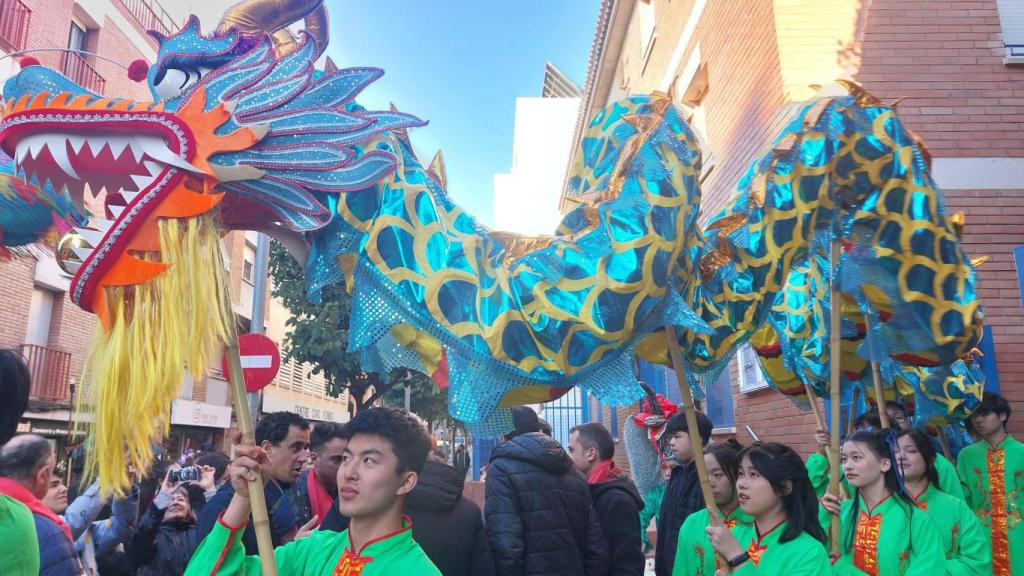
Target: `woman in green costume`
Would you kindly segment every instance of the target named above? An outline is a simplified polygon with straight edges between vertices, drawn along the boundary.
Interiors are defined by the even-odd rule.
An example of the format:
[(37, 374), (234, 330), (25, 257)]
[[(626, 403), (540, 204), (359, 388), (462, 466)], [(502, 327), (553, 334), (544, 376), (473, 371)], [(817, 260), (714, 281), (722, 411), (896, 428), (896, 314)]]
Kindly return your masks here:
[(881, 431), (858, 431), (843, 444), (841, 452), (842, 469), (853, 490), (853, 498), (840, 503), (836, 496), (828, 494), (822, 497), (822, 525), (828, 525), (832, 514), (841, 514), (840, 556), (834, 565), (834, 573), (838, 575), (901, 576), (938, 576), (945, 571), (945, 558), (937, 530), (927, 516), (900, 487), (895, 466), (895, 460), (886, 441), (886, 434)]
[(991, 553), (983, 527), (976, 517), (963, 501), (938, 489), (939, 475), (934, 464), (936, 456), (934, 446), (923, 431), (916, 429), (908, 429), (897, 433), (898, 464), (903, 473), (906, 490), (914, 499), (917, 505), (932, 521), (939, 533), (946, 559), (946, 574), (950, 576), (981, 576), (992, 574)]
[(765, 443), (748, 447), (742, 452), (736, 483), (739, 506), (754, 519), (753, 529), (742, 535), (742, 540), (728, 528), (720, 524), (708, 526), (705, 530), (715, 551), (728, 561), (735, 576), (820, 576), (830, 574), (831, 567), (824, 545), (825, 535), (816, 518), (815, 495), (802, 460), (790, 447), (776, 443)]
[[(829, 463), (825, 454), (829, 441), (828, 433), (819, 429), (815, 436), (818, 446), (818, 451), (810, 455), (807, 460), (807, 469), (816, 493), (819, 498), (826, 493), (829, 482)], [(938, 477), (937, 486), (941, 491), (965, 501), (965, 496), (956, 469), (952, 463), (941, 454), (937, 454), (934, 465), (937, 471)], [(858, 416), (856, 424), (856, 430), (863, 430), (882, 429), (877, 411), (871, 410)], [(910, 429), (903, 404), (891, 403), (890, 406), (895, 406), (894, 412), (902, 413), (903, 417), (895, 419), (889, 418), (899, 431)], [(841, 476), (843, 490), (848, 494), (852, 492), (845, 478)]]
[[(753, 517), (747, 514), (739, 507), (735, 485), (742, 446), (733, 439), (725, 443), (712, 444), (703, 453), (708, 472), (711, 490), (718, 510), (725, 518), (724, 522), (740, 542), (749, 537), (753, 524)], [(707, 508), (692, 513), (684, 522), (680, 529), (672, 576), (711, 576), (722, 564), (721, 558), (716, 555), (705, 531), (710, 524)]]

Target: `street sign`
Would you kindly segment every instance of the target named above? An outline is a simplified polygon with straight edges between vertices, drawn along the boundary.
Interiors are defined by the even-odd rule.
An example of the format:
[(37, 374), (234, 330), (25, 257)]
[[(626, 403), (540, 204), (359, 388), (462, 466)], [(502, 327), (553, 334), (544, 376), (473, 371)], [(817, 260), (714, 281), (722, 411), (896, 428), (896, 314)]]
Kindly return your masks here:
[[(280, 367), (280, 353), (276, 344), (269, 338), (261, 334), (246, 334), (239, 337), (238, 344), (244, 380), (247, 391), (255, 392), (265, 387), (274, 379)], [(229, 376), (227, 357), (222, 357), (222, 368), (225, 378)]]

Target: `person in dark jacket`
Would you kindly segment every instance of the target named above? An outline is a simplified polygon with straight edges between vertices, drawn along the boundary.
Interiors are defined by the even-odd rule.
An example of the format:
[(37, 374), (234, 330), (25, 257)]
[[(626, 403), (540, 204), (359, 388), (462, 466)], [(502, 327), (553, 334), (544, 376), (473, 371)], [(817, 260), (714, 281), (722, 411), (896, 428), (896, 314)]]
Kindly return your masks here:
[(616, 467), (613, 460), (615, 447), (611, 434), (601, 423), (592, 422), (574, 427), (570, 430), (569, 454), (575, 468), (587, 478), (595, 510), (609, 546), (609, 575), (614, 576), (643, 576), (646, 561), (643, 553), (638, 514), (643, 507), (643, 500), (629, 477)]
[(585, 479), (573, 468), (572, 461), (556, 440), (539, 432), (539, 423), (536, 413), (528, 407), (514, 407), (512, 411), (514, 428), (492, 452), (485, 489), (485, 508), (486, 526), (497, 575), (502, 576), (603, 576), (608, 572), (607, 545), (596, 515)]
[(700, 454), (709, 441), (713, 427), (709, 418), (701, 412), (696, 413), (699, 435), (702, 442), (702, 447), (693, 447), (689, 439), (687, 423), (684, 412), (680, 410), (666, 422), (664, 435), (668, 437), (673, 457), (679, 464), (672, 471), (663, 499), (657, 526), (657, 537), (655, 555), (655, 576), (671, 576), (676, 552), (679, 530), (686, 518), (695, 511), (704, 508), (704, 503), (694, 461), (695, 454)]
[(466, 445), (467, 444), (460, 444), (455, 451), (453, 458), (453, 465), (456, 470), (460, 472), (463, 476), (467, 475), (471, 467), (471, 457)]
[[(265, 415), (256, 426), (255, 437), (257, 444), (270, 456), (271, 465), (264, 467), (264, 492), (270, 519), (271, 537), (275, 548), (292, 540), (300, 527), (294, 498), (290, 491), (301, 474), (309, 454), (309, 424), (305, 419), (291, 412), (278, 412)], [(215, 495), (208, 501), (198, 516), (197, 534), (200, 542), (211, 531), (222, 513), (226, 510), (234, 495), (233, 485), (229, 482), (220, 486)], [(249, 556), (258, 554), (255, 533), (251, 521), (244, 530), (242, 541)]]
[[(43, 437), (33, 434), (16, 436), (0, 448), (0, 493), (24, 505), (30, 511), (34, 521), (39, 555), (38, 572), (39, 576), (80, 576), (81, 568), (75, 548), (70, 529), (62, 519), (45, 506), (42, 500), (47, 494), (55, 462), (55, 457), (50, 443)], [(0, 566), (4, 565), (0, 558)]]
[(193, 553), (198, 545), (195, 508), (204, 500), (203, 489), (195, 485), (173, 483), (166, 476), (161, 490), (140, 520), (136, 531), (128, 542), (125, 551), (136, 571), (137, 576), (179, 576), (183, 574)]

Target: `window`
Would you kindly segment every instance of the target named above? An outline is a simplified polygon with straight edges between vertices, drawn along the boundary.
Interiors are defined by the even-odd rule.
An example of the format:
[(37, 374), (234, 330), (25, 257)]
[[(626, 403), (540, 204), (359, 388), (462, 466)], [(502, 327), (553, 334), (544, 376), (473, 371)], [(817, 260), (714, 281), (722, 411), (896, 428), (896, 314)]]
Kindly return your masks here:
[(243, 253), (243, 259), (242, 274), (243, 278), (247, 283), (252, 284), (254, 279), (255, 250), (247, 241)]
[(735, 427), (734, 401), (729, 370), (725, 369), (715, 382), (707, 386), (705, 398), (706, 414), (717, 429)]
[(544, 404), (542, 416), (552, 427), (552, 436), (566, 448), (570, 437), (569, 430), (577, 425), (584, 423), (588, 421), (585, 406), (590, 399), (583, 395), (578, 387), (574, 387), (565, 394), (556, 400)]
[(674, 372), (666, 366), (651, 364), (641, 360), (639, 369), (640, 375), (640, 380), (649, 385), (656, 394), (660, 394), (666, 399), (674, 404), (680, 404), (682, 400)]
[(738, 360), (739, 366), (740, 392), (751, 392), (763, 389), (768, 387), (767, 382), (762, 372), (757, 358), (757, 354), (749, 344), (745, 344), (739, 349)]
[(88, 34), (87, 29), (72, 21), (69, 35), (68, 48), (72, 50), (85, 51), (87, 47)]
[(1010, 64), (1024, 64), (1024, 3), (1019, 0), (997, 0), (997, 4), (1004, 45), (1006, 49), (1006, 57), (1003, 63)]
[(686, 119), (698, 140), (702, 158), (702, 166), (699, 182), (703, 184), (715, 167), (715, 160), (713, 152), (709, 144), (706, 111), (704, 100), (709, 88), (708, 79), (708, 65), (701, 61), (700, 44), (698, 43), (695, 47), (690, 59), (676, 81), (676, 89), (684, 106), (690, 109), (689, 115)]

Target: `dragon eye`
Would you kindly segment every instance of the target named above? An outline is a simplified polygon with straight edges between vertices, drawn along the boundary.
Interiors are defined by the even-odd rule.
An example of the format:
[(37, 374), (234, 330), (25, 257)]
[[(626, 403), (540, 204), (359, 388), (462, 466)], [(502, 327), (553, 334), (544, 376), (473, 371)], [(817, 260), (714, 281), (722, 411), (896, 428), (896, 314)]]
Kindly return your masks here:
[(184, 93), (201, 80), (211, 69), (206, 67), (197, 67), (193, 68), (168, 68), (154, 85), (158, 97), (162, 100), (176, 97)]

